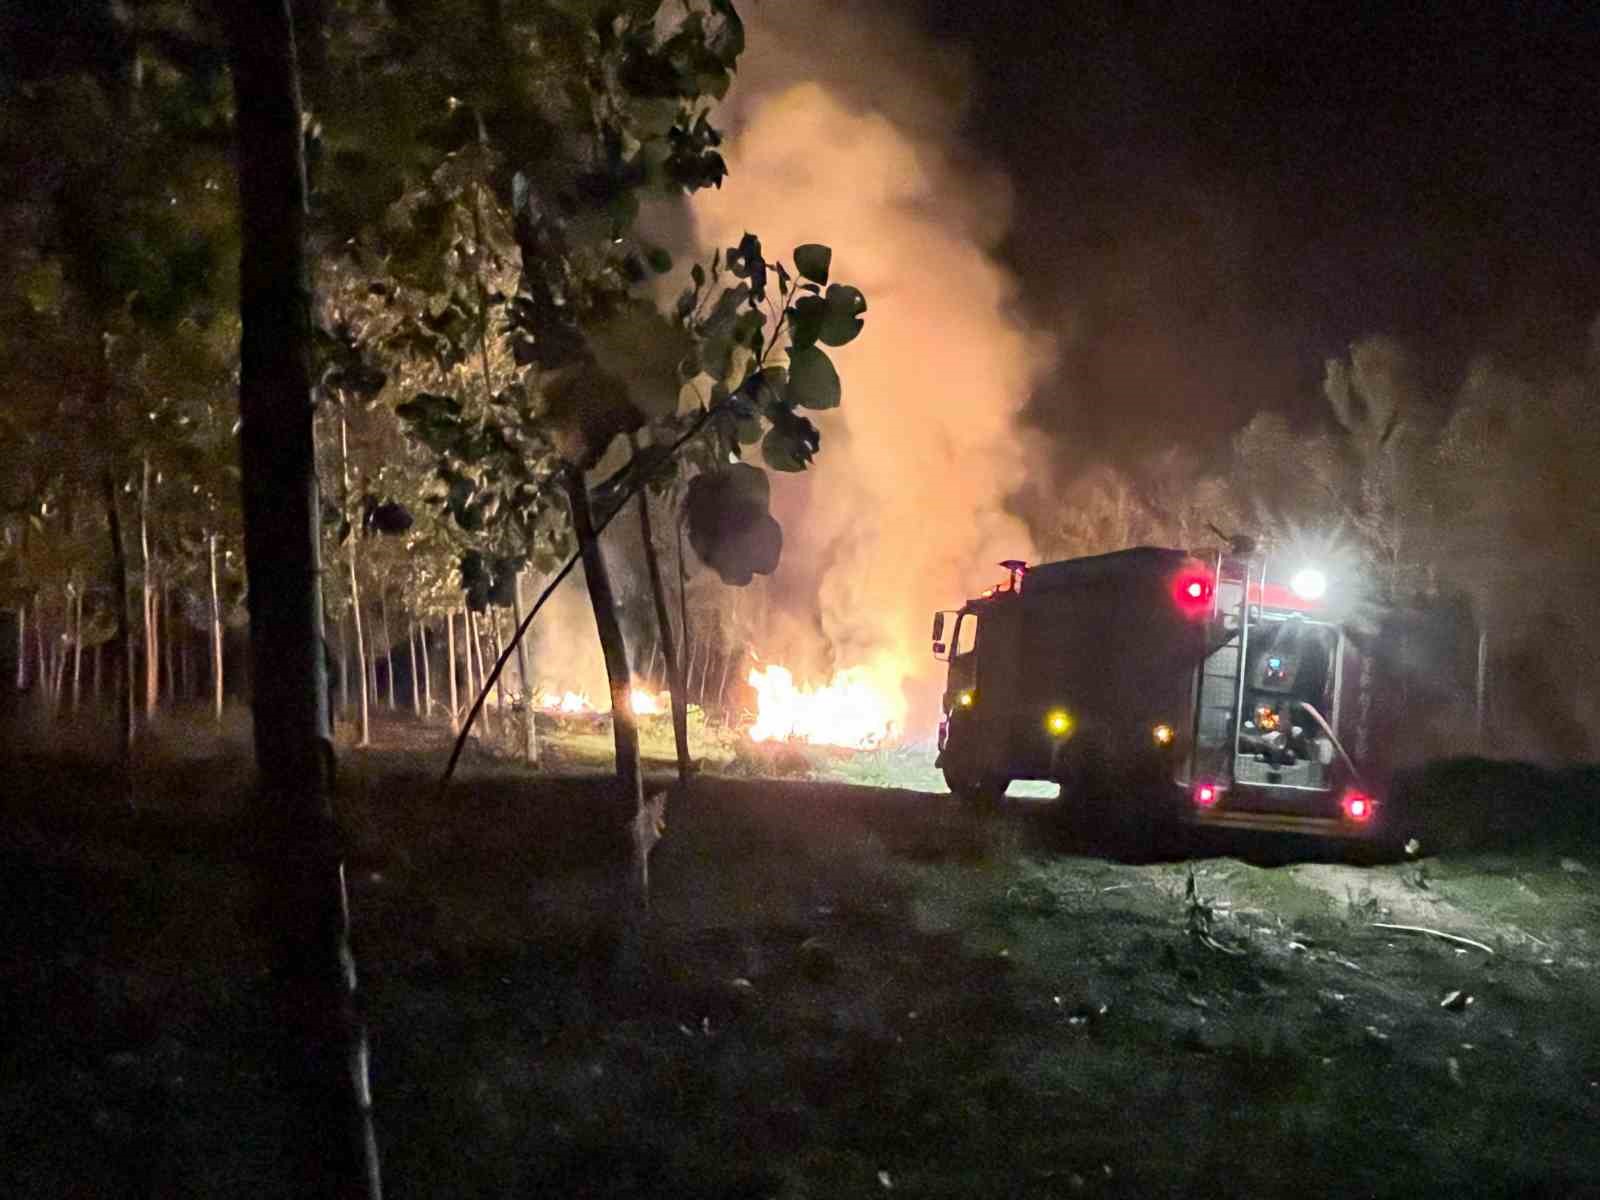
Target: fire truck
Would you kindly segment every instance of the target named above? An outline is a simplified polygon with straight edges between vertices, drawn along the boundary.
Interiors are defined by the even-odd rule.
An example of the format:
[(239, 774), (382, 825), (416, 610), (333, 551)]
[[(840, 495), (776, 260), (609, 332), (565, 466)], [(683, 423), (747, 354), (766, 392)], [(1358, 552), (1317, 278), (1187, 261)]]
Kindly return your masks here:
[(1315, 568), (1253, 549), (1234, 546), (1211, 553), (1148, 547), (1036, 565), (1008, 559), (1003, 581), (956, 609), (935, 614), (932, 633), (934, 656), (949, 663), (936, 759), (953, 793), (971, 803), (992, 804), (1015, 779), (1057, 781), (1063, 805), (1169, 832), (1189, 825), (1233, 827), (1350, 838), (1374, 838), (1390, 826), (1385, 813), (1389, 750), (1380, 703), (1387, 679), (1383, 656), (1343, 618), (1339, 587)]

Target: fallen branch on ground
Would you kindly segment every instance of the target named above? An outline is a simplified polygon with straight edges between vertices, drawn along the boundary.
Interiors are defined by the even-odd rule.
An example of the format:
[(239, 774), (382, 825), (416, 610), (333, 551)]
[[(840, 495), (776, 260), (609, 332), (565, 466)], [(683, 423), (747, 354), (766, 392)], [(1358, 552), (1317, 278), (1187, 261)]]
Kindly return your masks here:
[(1372, 923), (1370, 927), (1388, 930), (1418, 933), (1480, 950), (1488, 954), (1494, 954), (1494, 950), (1489, 946), (1469, 938), (1425, 927), (1384, 923)]

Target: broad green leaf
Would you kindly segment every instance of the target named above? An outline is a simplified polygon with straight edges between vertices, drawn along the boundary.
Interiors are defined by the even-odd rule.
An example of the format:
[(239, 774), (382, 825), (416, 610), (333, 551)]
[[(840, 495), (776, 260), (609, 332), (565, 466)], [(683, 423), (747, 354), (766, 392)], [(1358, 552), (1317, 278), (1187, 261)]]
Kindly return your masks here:
[(800, 296), (788, 310), (790, 342), (793, 347), (811, 347), (818, 340), (826, 314), (826, 303), (819, 296)]
[(831, 262), (832, 248), (819, 244), (805, 244), (796, 247), (793, 255), (795, 268), (802, 277), (821, 285), (827, 284)]
[(861, 331), (863, 324), (860, 316), (868, 307), (860, 290), (848, 285), (835, 284), (828, 287), (825, 298), (825, 310), (817, 339), (829, 346), (843, 346), (853, 340)]
[(789, 376), (786, 396), (791, 404), (813, 410), (825, 410), (837, 407), (841, 399), (841, 385), (837, 372), (826, 354), (814, 346), (791, 348), (789, 356)]

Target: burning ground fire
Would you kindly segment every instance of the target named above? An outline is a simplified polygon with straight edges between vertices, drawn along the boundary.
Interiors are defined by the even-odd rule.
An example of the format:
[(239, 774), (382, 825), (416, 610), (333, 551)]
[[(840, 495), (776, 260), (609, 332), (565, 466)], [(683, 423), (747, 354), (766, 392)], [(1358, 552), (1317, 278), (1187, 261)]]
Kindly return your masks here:
[[(882, 687), (867, 669), (859, 667), (837, 672), (829, 683), (815, 687), (797, 684), (791, 670), (776, 664), (751, 670), (747, 678), (757, 697), (757, 716), (746, 732), (753, 742), (792, 741), (862, 750), (878, 748), (898, 736), (901, 706), (896, 689)], [(610, 710), (595, 703), (586, 693), (545, 689), (538, 694), (538, 706), (542, 711), (569, 715), (604, 714)], [(637, 682), (631, 693), (631, 707), (636, 716), (660, 715), (671, 711), (668, 692), (653, 692)]]
[[(543, 711), (570, 714), (588, 714), (608, 712), (610, 707), (600, 708), (586, 694), (570, 691), (563, 692), (545, 691), (539, 694), (538, 705)], [(630, 693), (630, 706), (635, 715), (642, 716), (658, 715), (667, 712), (669, 703), (667, 693), (652, 693), (647, 689), (636, 685)]]
[(896, 703), (875, 684), (867, 670), (859, 667), (837, 672), (829, 684), (815, 688), (796, 686), (791, 670), (772, 664), (765, 669), (753, 669), (747, 679), (758, 695), (758, 717), (747, 733), (753, 741), (792, 740), (857, 749), (872, 749), (892, 739), (897, 732)]

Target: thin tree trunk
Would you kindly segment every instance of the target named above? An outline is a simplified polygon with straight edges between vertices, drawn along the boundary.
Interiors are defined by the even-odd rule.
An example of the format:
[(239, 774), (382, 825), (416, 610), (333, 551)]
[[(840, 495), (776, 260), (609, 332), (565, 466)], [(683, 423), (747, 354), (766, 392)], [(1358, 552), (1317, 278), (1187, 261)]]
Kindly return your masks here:
[(723, 723), (726, 724), (726, 692), (728, 676), (735, 658), (732, 653), (724, 654), (717, 696), (719, 714), (723, 715)]
[(674, 522), (675, 528), (679, 610), (679, 643), (676, 648), (680, 662), (688, 663), (691, 653), (691, 640), (689, 623), (687, 618), (686, 587), (687, 568), (684, 554), (683, 535), (683, 520), (679, 519)]
[(154, 571), (149, 542), (148, 513), (150, 498), (150, 467), (147, 455), (142, 460), (142, 476), (139, 511), (140, 540), (142, 563), (142, 605), (144, 625), (144, 649), (145, 685), (144, 711), (147, 722), (154, 716), (159, 700), (159, 654), (156, 605), (156, 589), (153, 576)]
[(98, 709), (101, 699), (103, 662), (102, 645), (98, 642), (93, 648), (93, 664), (91, 698), (94, 706)]
[(60, 638), (55, 639), (52, 653), (53, 667), (52, 712), (58, 715), (61, 713), (65, 687), (65, 670), (68, 657), (67, 648), (67, 640), (70, 630), (70, 599), (64, 592), (62, 608), (62, 633)]
[[(567, 467), (562, 473), (609, 682), (618, 785), (625, 803), (631, 801), (637, 813), (629, 889), (640, 910), (648, 906), (648, 858), (655, 839), (644, 836), (646, 814), (637, 723), (631, 708), (631, 679), (626, 645), (619, 620), (610, 576), (594, 526), (587, 486), (580, 468)], [(633, 913), (624, 914), (628, 930), (634, 930)]]
[[(482, 622), (478, 621), (478, 614), (467, 608), (467, 622), (470, 628), (470, 638), (472, 654), (478, 674), (477, 685), (471, 689), (475, 697), (488, 686), (485, 681), (490, 675), (483, 663), (483, 629)], [(483, 733), (489, 738), (494, 739), (494, 707), (486, 698), (483, 702)]]
[[(501, 613), (493, 607), (486, 611), (489, 618), (491, 658), (498, 663), (503, 646), (501, 623)], [(505, 677), (503, 672), (496, 680), (496, 689), (497, 703), (506, 721), (510, 719), (506, 700)]]
[[(474, 681), (474, 669), (472, 649), (472, 632), (470, 608), (464, 601), (461, 610), (463, 673), (465, 692), (463, 707), (468, 706), (477, 695), (477, 688)], [(487, 712), (482, 719), (487, 720)], [(481, 739), (481, 730), (477, 734)]]
[[(469, 606), (464, 611), (464, 624), (466, 631), (468, 666), (468, 693), (475, 698), (483, 689), (486, 676), (483, 667), (480, 633), (476, 615)], [(482, 738), (493, 737), (492, 708), (486, 697), (481, 722), (483, 729)]]
[(192, 632), (185, 630), (185, 636), (178, 642), (178, 698), (185, 702), (193, 696), (192, 664)]
[(342, 611), (335, 621), (338, 644), (337, 648), (339, 703), (339, 720), (349, 722), (351, 701), (350, 690), (350, 639), (346, 626), (346, 615)]
[(224, 698), (224, 653), (223, 631), (218, 578), (217, 534), (211, 532), (208, 537), (211, 663), (212, 671), (214, 719), (220, 728), (223, 720)]
[[(369, 689), (367, 657), (357, 572), (356, 536), (353, 531), (346, 539), (346, 553), (351, 593), (352, 614), (355, 632), (357, 661), (360, 667), (360, 708), (361, 720), (358, 747), (370, 746), (370, 697), (376, 688)], [(347, 421), (341, 408), (340, 417), (341, 466), (344, 501), (348, 507), (349, 467)]]
[(47, 706), (53, 706), (54, 699), (51, 693), (52, 673), (49, 666), (47, 645), (44, 629), (42, 599), (37, 593), (34, 598), (34, 616), (36, 675), (42, 694)]
[(434, 703), (431, 688), (431, 668), (427, 635), (427, 622), (421, 622), (418, 627), (418, 635), (421, 648), (421, 656), (424, 696), (424, 716), (430, 720)]
[(412, 701), (414, 714), (420, 718), (422, 714), (418, 658), (416, 648), (416, 623), (414, 619), (408, 617), (408, 651), (410, 663)]
[(457, 685), (456, 643), (454, 629), (454, 615), (446, 608), (445, 616), (447, 640), (448, 681), (450, 716), (452, 733), (459, 735), (460, 729), (460, 712)]
[[(517, 664), (524, 709), (525, 739), (524, 745), (525, 757), (529, 765), (535, 767), (539, 766), (539, 750), (536, 727), (536, 700), (525, 639), (518, 638), (516, 644)], [(513, 588), (513, 633), (522, 626), (523, 614), (522, 592), (523, 572), (518, 572)]]
[(26, 631), (27, 627), (26, 612), (26, 601), (17, 605), (17, 644), (16, 689), (19, 692), (25, 691), (27, 682), (26, 671)]
[(170, 581), (164, 581), (161, 596), (161, 612), (165, 627), (162, 641), (167, 687), (167, 699), (170, 707), (177, 701), (177, 678), (174, 668), (174, 644), (177, 633), (172, 602), (173, 594)]
[(668, 675), (669, 694), (679, 780), (686, 784), (693, 770), (688, 741), (686, 699), (683, 693), (683, 680), (679, 673), (671, 622), (658, 554), (653, 539), (647, 487), (641, 487), (637, 494), (641, 536), (657, 627), (656, 645), (665, 658)]
[(77, 714), (80, 708), (83, 649), (83, 586), (76, 586), (74, 590), (74, 613), (73, 660), (71, 706), (72, 714)]
[[(133, 765), (133, 628), (128, 620), (128, 553), (122, 543), (122, 516), (117, 511), (117, 482), (107, 466), (101, 473), (101, 500), (106, 508), (106, 528), (110, 541), (110, 601), (117, 611), (117, 668), (111, 673), (117, 693), (117, 759), (122, 767), (123, 788), (128, 796), (128, 805), (133, 806), (133, 775), (130, 770)], [(100, 366), (108, 378), (102, 384), (102, 402), (110, 408), (110, 350), (108, 345)]]
[(392, 712), (397, 708), (392, 638), (387, 605), (386, 588), (380, 588), (380, 614), (384, 644), (383, 651), (387, 674), (387, 695), (388, 709)]
[(239, 152), (236, 156), (242, 227), (241, 295), (240, 442), (251, 634), (254, 730), (259, 782), (253, 810), (259, 824), (266, 930), (274, 939), (274, 989), (286, 1036), (282, 1058), (294, 1124), (284, 1140), (298, 1167), (298, 1194), (378, 1200), (382, 1193), (370, 1096), (367, 1035), (358, 1010), (342, 850), (333, 803), (335, 763), (329, 718), (320, 585), (317, 488), (310, 364), (310, 301), (306, 252), (306, 187), (295, 36), (288, 0), (264, 1), (227, 8)]

